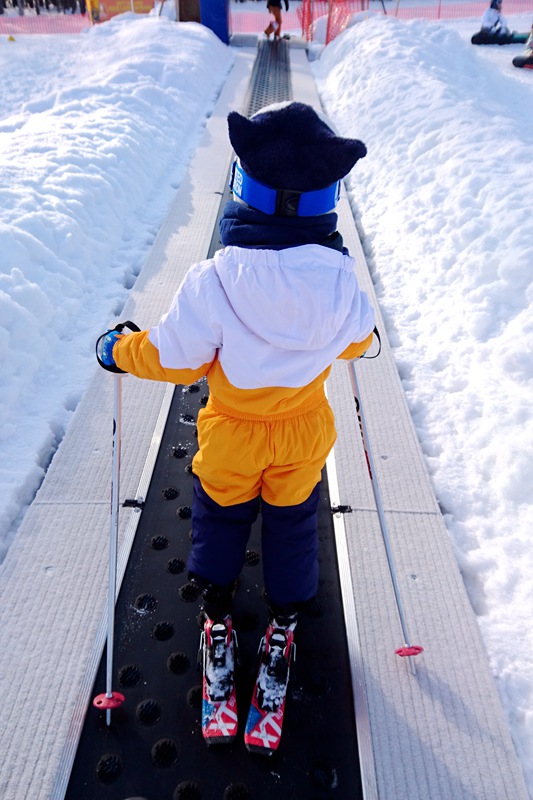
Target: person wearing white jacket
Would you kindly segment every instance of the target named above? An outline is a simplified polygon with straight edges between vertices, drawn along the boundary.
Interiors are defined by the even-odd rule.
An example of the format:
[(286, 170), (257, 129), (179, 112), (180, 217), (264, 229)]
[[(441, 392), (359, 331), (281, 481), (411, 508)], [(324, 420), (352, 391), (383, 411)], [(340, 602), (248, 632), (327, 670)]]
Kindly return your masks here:
[(473, 36), (471, 40), (473, 44), (506, 44), (514, 42), (513, 32), (509, 29), (507, 21), (501, 12), (502, 6), (502, 0), (491, 0), (490, 7), (486, 9), (483, 15), (481, 23), (481, 30)]
[(506, 33), (510, 33), (507, 22), (501, 12), (502, 6), (502, 0), (492, 0), (490, 7), (486, 9), (483, 15), (481, 25), (481, 29), (495, 35), (505, 35)]

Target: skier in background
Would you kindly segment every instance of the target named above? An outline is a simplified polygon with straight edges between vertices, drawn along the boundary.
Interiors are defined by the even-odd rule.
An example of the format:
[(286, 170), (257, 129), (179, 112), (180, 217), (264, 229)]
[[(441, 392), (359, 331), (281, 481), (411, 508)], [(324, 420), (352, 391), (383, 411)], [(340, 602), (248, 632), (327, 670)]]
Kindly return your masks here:
[(139, 377), (189, 385), (206, 375), (210, 391), (209, 402), (198, 414), (198, 451), (193, 460), (192, 546), (188, 562), (189, 578), (200, 588), (203, 599), (203, 734), (208, 744), (233, 741), (238, 730), (234, 680), (235, 645), (231, 613), (237, 579), (243, 566), (251, 527), (261, 511), (263, 569), (269, 623), (262, 644), (261, 663), (244, 738), (249, 750), (272, 753), (279, 745), (294, 634), (299, 610), (316, 596), (318, 587), (318, 513), (321, 472), (336, 437), (333, 414), (323, 388), (334, 360), (360, 358), (372, 341), (375, 315), (357, 281), (354, 261), (344, 249), (334, 210), (339, 197), (341, 180), (367, 152), (363, 142), (337, 136), (327, 121), (308, 105), (295, 102), (270, 105), (248, 119), (233, 111), (228, 116), (229, 137), (236, 154), (232, 179), (233, 200), (227, 203), (219, 226), (223, 247), (212, 258), (190, 267), (166, 315), (150, 330), (124, 335), (117, 329), (104, 333), (97, 342), (98, 363), (114, 372), (126, 371)]
[(502, 0), (492, 0), (490, 7), (486, 9), (483, 15), (481, 25), (481, 30), (486, 31), (491, 34), (498, 36), (505, 35), (510, 32), (506, 20), (501, 12), (502, 6)]
[[(281, 9), (281, 0), (268, 0), (267, 5), (269, 11), (275, 19), (271, 20), (264, 32), (268, 40), (270, 38), (270, 34), (273, 34), (275, 39), (279, 40), (281, 35), (282, 22)], [(288, 0), (284, 0), (285, 9), (287, 12), (289, 8), (289, 4)]]
[(481, 30), (473, 36), (471, 40), (473, 44), (507, 44), (512, 42), (514, 38), (512, 32), (509, 28), (506, 20), (501, 12), (502, 6), (502, 0), (491, 0), (490, 7), (486, 9), (483, 15), (481, 23)]
[(513, 59), (513, 65), (520, 68), (533, 69), (533, 24), (525, 45), (525, 49), (523, 54), (514, 58)]

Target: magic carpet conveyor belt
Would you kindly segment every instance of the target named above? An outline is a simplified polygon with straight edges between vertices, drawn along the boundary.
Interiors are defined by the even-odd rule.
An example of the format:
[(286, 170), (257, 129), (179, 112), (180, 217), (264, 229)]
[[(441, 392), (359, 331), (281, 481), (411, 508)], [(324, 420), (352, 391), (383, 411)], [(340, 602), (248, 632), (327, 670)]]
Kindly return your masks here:
[[(240, 733), (234, 746), (208, 749), (201, 734), (201, 672), (197, 670), (199, 597), (195, 586), (188, 582), (185, 564), (190, 546), (192, 486), (191, 461), (196, 449), (196, 417), (207, 400), (207, 385), (204, 379), (189, 387), (177, 386), (116, 606), (113, 686), (126, 696), (123, 704), (113, 712), (109, 727), (104, 712), (88, 707), (66, 794), (67, 800), (263, 800), (312, 800), (330, 797), (344, 800), (362, 798), (350, 673), (330, 503), (325, 473), (322, 485), (319, 517), (320, 579), (318, 600), (301, 616), (297, 631), (297, 651), (290, 678), (283, 736), (279, 751), (271, 758), (249, 755), (242, 738), (257, 666), (257, 649), (267, 623), (267, 608), (261, 597), (262, 583), (260, 520), (254, 526), (235, 600), (234, 625), (238, 635), (240, 664), (236, 673)], [(271, 102), (292, 98), (288, 42), (260, 42), (244, 109), (248, 116)], [(93, 697), (103, 691), (106, 681), (104, 652), (94, 683)], [(208, 256), (220, 247), (217, 219)]]

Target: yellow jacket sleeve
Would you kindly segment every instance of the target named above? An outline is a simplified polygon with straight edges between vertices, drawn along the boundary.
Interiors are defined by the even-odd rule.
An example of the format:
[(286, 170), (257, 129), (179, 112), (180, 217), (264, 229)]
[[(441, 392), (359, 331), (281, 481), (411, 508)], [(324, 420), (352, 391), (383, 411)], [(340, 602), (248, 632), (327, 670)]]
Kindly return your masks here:
[(373, 332), (362, 342), (350, 344), (338, 357), (340, 359), (350, 360), (355, 359), (363, 355), (371, 345), (373, 337)]
[(179, 385), (189, 385), (205, 375), (212, 363), (210, 362), (195, 369), (173, 369), (162, 367), (159, 358), (159, 352), (148, 338), (149, 331), (143, 331), (126, 335), (118, 339), (113, 349), (113, 356), (118, 367), (123, 370), (140, 378), (167, 382)]

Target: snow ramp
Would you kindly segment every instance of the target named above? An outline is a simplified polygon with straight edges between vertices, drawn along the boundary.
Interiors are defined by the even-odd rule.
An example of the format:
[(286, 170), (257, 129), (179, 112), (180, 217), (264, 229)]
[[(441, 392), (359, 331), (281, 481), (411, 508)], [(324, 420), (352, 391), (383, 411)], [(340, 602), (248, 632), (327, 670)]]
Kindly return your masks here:
[[(108, 726), (91, 699), (104, 690), (103, 657), (105, 642), (113, 379), (98, 368), (0, 571), (0, 673), (2, 684), (0, 795), (4, 800), (118, 800), (283, 799), (394, 800), (406, 796), (426, 800), (526, 800), (527, 793), (478, 630), (431, 485), (378, 311), (384, 350), (376, 360), (358, 362), (356, 369), (401, 596), (413, 642), (425, 648), (412, 665), (394, 653), (404, 642), (384, 544), (366, 464), (347, 365), (336, 363), (326, 389), (337, 418), (338, 440), (325, 472), (320, 516), (321, 576), (319, 602), (301, 619), (296, 663), (289, 690), (287, 723), (278, 755), (267, 761), (248, 756), (241, 741), (228, 751), (208, 752), (201, 738), (198, 702), (199, 675), (195, 672), (197, 599), (184, 571), (190, 524), (190, 460), (195, 448), (195, 416), (205, 400), (206, 386), (176, 387), (124, 378), (122, 469), (114, 684), (127, 698)], [(121, 315), (146, 328), (161, 316), (185, 272), (217, 246), (216, 226), (232, 157), (225, 120), (231, 108), (246, 113), (272, 99), (271, 91), (320, 107), (303, 42), (259, 43), (254, 38), (235, 40), (236, 61), (173, 205)], [(254, 654), (267, 615), (260, 599), (260, 548), (254, 532), (236, 600), (243, 674), (241, 702), (245, 713)], [(345, 192), (339, 205), (339, 230), (358, 265), (359, 282), (379, 308)]]

